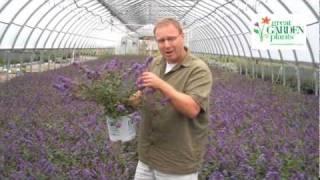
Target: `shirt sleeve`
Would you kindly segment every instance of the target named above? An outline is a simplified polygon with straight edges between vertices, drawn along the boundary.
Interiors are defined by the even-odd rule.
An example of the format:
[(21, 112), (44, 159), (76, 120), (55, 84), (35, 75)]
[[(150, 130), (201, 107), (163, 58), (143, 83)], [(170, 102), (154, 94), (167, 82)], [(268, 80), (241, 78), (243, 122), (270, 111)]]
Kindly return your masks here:
[(203, 63), (198, 66), (194, 67), (188, 79), (186, 84), (185, 91), (186, 94), (191, 96), (201, 108), (201, 110), (206, 111), (204, 112), (208, 111), (209, 105), (209, 97), (211, 92), (212, 86), (212, 76), (211, 72), (209, 68), (206, 64)]

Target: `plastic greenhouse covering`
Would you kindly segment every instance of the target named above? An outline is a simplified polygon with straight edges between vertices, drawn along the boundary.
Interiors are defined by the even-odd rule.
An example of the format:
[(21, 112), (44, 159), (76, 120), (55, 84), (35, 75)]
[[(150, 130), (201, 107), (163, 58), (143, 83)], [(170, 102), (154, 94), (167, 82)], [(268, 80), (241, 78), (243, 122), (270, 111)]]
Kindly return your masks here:
[[(118, 58), (123, 64), (143, 63), (145, 59), (161, 55), (153, 31), (155, 23), (161, 18), (172, 17), (182, 25), (184, 33), (184, 42), (189, 51), (206, 62), (211, 70), (214, 81), (210, 98), (209, 140), (202, 165), (198, 172), (198, 179), (318, 179), (319, 167), (319, 106), (320, 13), (320, 0), (314, 0), (0, 0), (0, 179), (133, 179), (138, 160), (137, 149), (137, 138), (125, 143), (110, 141), (104, 115), (104, 111), (101, 107), (86, 101), (76, 101), (68, 96), (59, 94), (56, 89), (63, 88), (55, 84), (62, 77), (73, 83), (83, 77), (74, 66), (86, 71), (87, 76), (96, 70), (88, 71)], [(138, 130), (140, 115), (134, 115), (134, 125)]]

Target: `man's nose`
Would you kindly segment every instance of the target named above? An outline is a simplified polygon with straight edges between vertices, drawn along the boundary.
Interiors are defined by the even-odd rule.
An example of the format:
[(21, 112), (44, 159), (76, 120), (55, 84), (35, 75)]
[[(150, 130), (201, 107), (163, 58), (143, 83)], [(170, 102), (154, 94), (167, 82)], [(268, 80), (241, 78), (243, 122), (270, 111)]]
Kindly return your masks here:
[(164, 47), (169, 47), (171, 45), (169, 41), (170, 40), (165, 39), (167, 40), (164, 40)]

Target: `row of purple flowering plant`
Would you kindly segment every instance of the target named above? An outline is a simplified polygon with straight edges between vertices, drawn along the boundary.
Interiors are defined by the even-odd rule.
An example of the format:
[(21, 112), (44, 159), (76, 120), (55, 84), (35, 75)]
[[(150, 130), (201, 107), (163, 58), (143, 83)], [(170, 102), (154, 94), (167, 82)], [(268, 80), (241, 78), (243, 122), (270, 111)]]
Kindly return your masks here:
[(152, 57), (148, 57), (144, 63), (140, 63), (136, 62), (132, 63), (125, 63), (122, 61), (114, 59), (95, 69), (90, 68), (86, 65), (79, 63), (73, 63), (74, 66), (78, 68), (81, 73), (81, 75), (75, 78), (71, 78), (63, 76), (59, 76), (53, 86), (61, 92), (65, 96), (73, 100), (87, 101), (91, 101), (103, 107), (105, 115), (115, 120), (122, 116), (128, 115), (137, 116), (136, 112), (137, 108), (130, 101), (130, 97), (139, 90), (143, 92), (146, 95), (155, 92), (149, 88), (145, 88), (141, 87), (141, 82), (137, 81), (138, 77), (146, 70), (153, 59)]

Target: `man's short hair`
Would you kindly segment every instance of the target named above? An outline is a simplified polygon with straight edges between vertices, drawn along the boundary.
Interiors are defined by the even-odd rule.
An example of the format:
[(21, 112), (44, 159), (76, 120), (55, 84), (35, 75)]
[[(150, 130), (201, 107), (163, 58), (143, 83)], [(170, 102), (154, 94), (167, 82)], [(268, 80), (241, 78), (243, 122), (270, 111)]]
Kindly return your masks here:
[(157, 28), (161, 26), (172, 25), (180, 32), (178, 33), (183, 33), (183, 30), (181, 25), (176, 19), (168, 17), (169, 18), (165, 18), (161, 19), (158, 21), (156, 23), (153, 30), (154, 36), (156, 32), (156, 30)]

